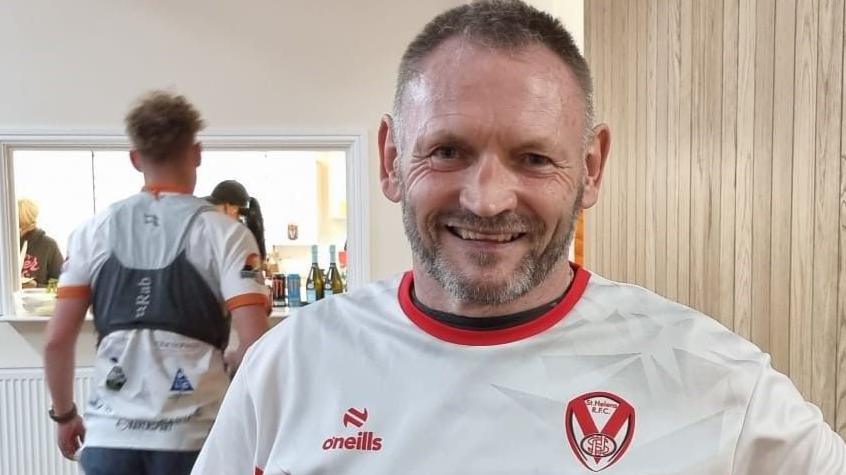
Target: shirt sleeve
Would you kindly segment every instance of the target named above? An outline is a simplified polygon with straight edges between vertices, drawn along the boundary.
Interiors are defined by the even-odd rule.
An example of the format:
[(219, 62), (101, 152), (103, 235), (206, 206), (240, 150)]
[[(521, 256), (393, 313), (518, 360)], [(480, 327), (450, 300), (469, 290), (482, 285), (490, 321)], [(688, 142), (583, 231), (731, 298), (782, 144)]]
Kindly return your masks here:
[(837, 475), (846, 474), (846, 445), (841, 437), (824, 422), (821, 411), (814, 405), (804, 400), (798, 390), (786, 376), (774, 370), (768, 362), (756, 385), (749, 402), (742, 430), (737, 443), (733, 473), (739, 475), (792, 475), (796, 474)]
[(218, 475), (249, 475), (261, 473), (262, 468), (256, 466), (257, 414), (255, 403), (248, 390), (249, 373), (249, 365), (244, 363), (237, 373), (227, 392), (211, 431), (205, 442), (191, 473), (195, 475), (211, 474)]
[(260, 305), (265, 308), (270, 304), (269, 291), (264, 281), (264, 275), (257, 245), (255, 239), (246, 227), (239, 223), (234, 223), (229, 229), (226, 237), (220, 258), (221, 266), (221, 292), (229, 310), (247, 305)]
[(74, 231), (69, 238), (68, 245), (68, 255), (62, 266), (58, 287), (57, 298), (70, 298), (89, 297), (91, 284), (92, 238), (89, 231), (91, 223), (89, 222)]

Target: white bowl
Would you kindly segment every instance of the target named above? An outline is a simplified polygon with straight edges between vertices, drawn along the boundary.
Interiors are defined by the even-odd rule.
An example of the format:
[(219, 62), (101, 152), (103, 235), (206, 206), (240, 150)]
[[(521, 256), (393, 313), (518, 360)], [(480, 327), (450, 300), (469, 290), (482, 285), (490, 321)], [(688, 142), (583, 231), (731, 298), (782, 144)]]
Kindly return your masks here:
[(20, 306), (26, 314), (38, 316), (52, 316), (55, 309), (56, 294), (48, 292), (43, 288), (36, 288), (34, 289), (22, 289), (17, 295)]

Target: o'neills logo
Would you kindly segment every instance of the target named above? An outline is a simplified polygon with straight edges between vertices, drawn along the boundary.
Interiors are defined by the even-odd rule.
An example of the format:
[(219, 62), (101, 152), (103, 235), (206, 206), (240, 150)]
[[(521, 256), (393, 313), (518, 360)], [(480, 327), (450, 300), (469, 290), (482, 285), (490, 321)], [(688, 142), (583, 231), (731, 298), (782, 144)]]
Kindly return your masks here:
[(595, 392), (582, 395), (570, 401), (567, 408), (564, 422), (569, 443), (578, 460), (587, 468), (594, 472), (601, 471), (619, 461), (628, 448), (634, 434), (635, 414), (633, 407), (620, 397), (607, 392)]
[[(344, 450), (377, 451), (382, 450), (382, 438), (369, 431), (362, 431), (353, 436), (340, 436), (330, 437), (325, 440), (322, 446), (323, 450), (331, 450), (335, 449)], [(362, 428), (368, 417), (367, 409), (361, 410), (354, 408), (349, 408), (344, 415), (342, 422), (345, 427), (353, 426), (357, 428)]]

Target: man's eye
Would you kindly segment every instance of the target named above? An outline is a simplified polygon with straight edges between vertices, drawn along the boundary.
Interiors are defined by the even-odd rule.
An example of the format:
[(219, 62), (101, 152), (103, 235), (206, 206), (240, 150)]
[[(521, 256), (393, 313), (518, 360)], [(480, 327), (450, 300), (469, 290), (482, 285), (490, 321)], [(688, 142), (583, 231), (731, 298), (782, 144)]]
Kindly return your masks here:
[(450, 146), (443, 146), (435, 149), (432, 154), (432, 157), (445, 160), (451, 160), (455, 159), (459, 157), (459, 152), (458, 148)]
[(529, 166), (534, 167), (539, 167), (548, 165), (553, 162), (547, 157), (541, 155), (535, 154), (526, 154), (524, 157), (524, 163)]

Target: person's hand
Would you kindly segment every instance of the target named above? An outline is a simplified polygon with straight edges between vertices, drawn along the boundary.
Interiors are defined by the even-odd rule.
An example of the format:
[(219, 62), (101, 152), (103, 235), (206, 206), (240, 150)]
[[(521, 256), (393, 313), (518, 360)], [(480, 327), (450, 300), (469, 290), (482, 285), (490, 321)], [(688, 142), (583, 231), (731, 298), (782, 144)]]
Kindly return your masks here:
[(76, 460), (75, 455), (84, 441), (85, 431), (83, 420), (78, 414), (75, 418), (65, 423), (58, 424), (57, 433), (58, 445), (63, 456), (70, 460)]

